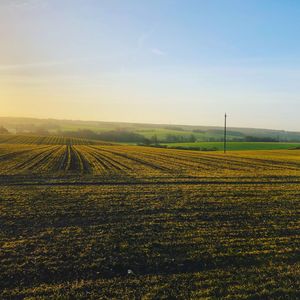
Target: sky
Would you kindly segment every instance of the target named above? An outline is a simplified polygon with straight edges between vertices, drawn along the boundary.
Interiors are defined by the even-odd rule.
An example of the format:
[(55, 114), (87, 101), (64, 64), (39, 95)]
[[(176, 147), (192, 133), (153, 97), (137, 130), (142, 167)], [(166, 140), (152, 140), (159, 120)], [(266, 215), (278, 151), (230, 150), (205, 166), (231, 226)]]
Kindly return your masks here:
[(227, 111), (229, 125), (235, 127), (246, 127), (300, 130), (299, 114), (300, 108), (300, 17), (300, 2), (295, 0), (194, 0), (0, 0), (0, 116), (9, 116), (151, 123), (205, 125), (223, 125), (223, 114)]

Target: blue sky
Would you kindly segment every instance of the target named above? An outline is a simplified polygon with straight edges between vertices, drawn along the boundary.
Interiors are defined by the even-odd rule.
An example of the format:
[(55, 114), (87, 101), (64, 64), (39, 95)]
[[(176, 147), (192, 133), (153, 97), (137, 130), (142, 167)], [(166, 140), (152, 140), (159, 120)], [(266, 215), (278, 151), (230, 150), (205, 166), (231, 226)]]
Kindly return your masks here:
[(249, 1), (225, 0), (196, 1), (156, 0), (152, 1), (140, 0), (1, 0), (0, 5), (0, 94), (1, 116), (16, 116), (47, 117), (74, 119), (158, 123), (212, 125), (220, 125), (225, 111), (229, 114), (229, 124), (233, 126), (275, 128), (279, 129), (300, 130), (297, 113), (300, 108), (300, 43), (298, 36), (300, 25), (300, 2), (288, 0), (253, 0)]

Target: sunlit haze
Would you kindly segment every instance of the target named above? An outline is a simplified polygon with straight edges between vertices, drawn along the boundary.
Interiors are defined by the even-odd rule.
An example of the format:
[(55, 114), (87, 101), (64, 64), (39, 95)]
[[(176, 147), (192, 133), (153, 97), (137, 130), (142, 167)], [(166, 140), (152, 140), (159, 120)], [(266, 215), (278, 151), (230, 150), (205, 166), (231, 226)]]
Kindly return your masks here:
[(229, 114), (229, 125), (237, 127), (253, 127), (295, 130), (300, 130), (298, 113), (300, 109), (300, 42), (298, 38), (300, 26), (300, 1), (253, 0), (249, 1), (231, 0), (194, 1), (164, 0), (149, 1), (135, 0), (0, 0), (0, 116), (10, 116), (155, 123), (205, 125), (220, 125), (225, 111)]

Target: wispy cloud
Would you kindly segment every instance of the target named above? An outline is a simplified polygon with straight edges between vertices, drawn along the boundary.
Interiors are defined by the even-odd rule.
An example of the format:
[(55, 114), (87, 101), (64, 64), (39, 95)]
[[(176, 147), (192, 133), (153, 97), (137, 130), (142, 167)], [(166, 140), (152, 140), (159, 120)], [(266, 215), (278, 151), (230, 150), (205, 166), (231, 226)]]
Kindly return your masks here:
[(78, 62), (80, 60), (74, 60), (68, 59), (70, 60), (56, 61), (45, 61), (28, 63), (12, 64), (0, 64), (0, 70), (22, 69), (31, 68), (37, 68), (50, 67), (54, 66), (61, 65), (69, 64), (74, 62)]
[(9, 8), (33, 8), (42, 6), (46, 4), (47, 2), (47, 0), (4, 0), (2, 1), (4, 2), (0, 1), (0, 6), (6, 6)]
[(112, 53), (112, 54), (92, 56), (80, 57), (67, 58), (48, 60), (21, 62), (13, 64), (4, 63), (0, 64), (0, 70), (20, 69), (35, 68), (44, 68), (63, 65), (89, 64), (91, 63), (96, 64), (103, 64), (109, 61), (114, 61), (117, 59), (119, 60), (125, 58), (126, 56), (122, 54), (118, 55)]
[(165, 56), (166, 54), (166, 52), (158, 48), (152, 48), (151, 51), (154, 55), (161, 56)]

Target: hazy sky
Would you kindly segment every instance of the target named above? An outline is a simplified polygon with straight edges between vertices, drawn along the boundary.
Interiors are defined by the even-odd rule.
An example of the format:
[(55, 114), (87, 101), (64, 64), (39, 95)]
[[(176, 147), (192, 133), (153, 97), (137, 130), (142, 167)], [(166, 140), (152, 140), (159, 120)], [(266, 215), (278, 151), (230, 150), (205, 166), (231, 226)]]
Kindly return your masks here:
[(229, 114), (229, 125), (234, 126), (255, 127), (300, 130), (299, 114), (300, 110), (300, 2), (295, 0), (194, 0), (0, 0), (0, 116), (13, 116), (47, 117), (73, 119), (208, 125), (220, 125), (225, 111)]

